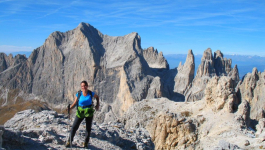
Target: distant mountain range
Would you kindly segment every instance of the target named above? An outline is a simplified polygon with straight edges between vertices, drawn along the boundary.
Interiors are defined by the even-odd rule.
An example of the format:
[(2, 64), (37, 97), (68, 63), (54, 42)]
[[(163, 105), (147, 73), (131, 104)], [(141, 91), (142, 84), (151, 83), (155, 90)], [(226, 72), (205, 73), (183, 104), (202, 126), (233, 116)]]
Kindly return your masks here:
[[(239, 75), (241, 79), (246, 74), (250, 72), (252, 72), (252, 70), (255, 66), (259, 71), (263, 72), (265, 69), (265, 57), (258, 56), (242, 55), (225, 55), (224, 53), (224, 57), (228, 59), (232, 59), (232, 67), (237, 64), (239, 72)], [(178, 67), (178, 66), (181, 61), (183, 65), (184, 64), (187, 56), (186, 54), (166, 54), (168, 55), (164, 55), (168, 62), (170, 69), (172, 69)], [(195, 57), (195, 74), (196, 72), (198, 67), (201, 62), (202, 55), (200, 54), (196, 54)]]

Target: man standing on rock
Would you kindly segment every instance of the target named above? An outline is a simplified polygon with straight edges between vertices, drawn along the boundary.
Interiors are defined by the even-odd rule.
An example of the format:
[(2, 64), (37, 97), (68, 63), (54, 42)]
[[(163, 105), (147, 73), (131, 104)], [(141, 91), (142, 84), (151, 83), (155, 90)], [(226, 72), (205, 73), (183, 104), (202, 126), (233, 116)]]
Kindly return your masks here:
[(81, 84), (81, 91), (78, 91), (74, 103), (70, 106), (70, 110), (76, 106), (77, 104), (77, 110), (76, 115), (71, 131), (69, 138), (66, 144), (66, 148), (70, 146), (70, 142), (72, 143), (74, 137), (76, 132), (79, 127), (79, 126), (84, 119), (85, 117), (86, 123), (86, 133), (85, 140), (83, 145), (84, 147), (88, 147), (88, 145), (90, 137), (91, 128), (92, 124), (93, 116), (94, 111), (92, 97), (96, 98), (97, 102), (95, 108), (98, 112), (99, 106), (99, 97), (93, 92), (89, 90), (88, 89), (88, 84), (86, 81), (82, 81)]

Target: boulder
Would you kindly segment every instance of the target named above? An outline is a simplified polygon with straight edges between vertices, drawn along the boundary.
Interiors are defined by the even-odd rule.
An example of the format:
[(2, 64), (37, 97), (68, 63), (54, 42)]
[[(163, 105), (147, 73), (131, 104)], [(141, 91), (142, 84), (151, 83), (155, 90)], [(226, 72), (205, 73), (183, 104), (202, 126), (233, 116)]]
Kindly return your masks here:
[(206, 103), (209, 107), (214, 108), (215, 112), (224, 108), (225, 110), (226, 111), (231, 113), (235, 111), (235, 105), (237, 105), (237, 99), (234, 86), (231, 78), (225, 76), (219, 77), (216, 76), (212, 78), (211, 79), (208, 83), (205, 90), (205, 97)]
[(180, 147), (186, 148), (193, 145), (197, 140), (197, 131), (196, 124), (198, 124), (193, 121), (195, 120), (175, 118), (174, 115), (170, 114), (171, 115), (165, 114), (159, 114), (152, 122), (147, 128), (149, 130), (152, 140), (156, 146), (155, 149), (171, 149), (182, 148)]

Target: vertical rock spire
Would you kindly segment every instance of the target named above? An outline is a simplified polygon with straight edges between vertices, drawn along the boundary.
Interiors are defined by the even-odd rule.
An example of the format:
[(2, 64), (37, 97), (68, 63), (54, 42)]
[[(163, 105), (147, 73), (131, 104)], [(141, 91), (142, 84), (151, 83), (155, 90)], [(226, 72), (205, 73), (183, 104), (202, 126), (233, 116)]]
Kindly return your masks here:
[(223, 58), (223, 55), (221, 51), (219, 50), (217, 50), (214, 54), (214, 66), (216, 73), (217, 76), (221, 76), (226, 75), (224, 76), (228, 75), (228, 74), (232, 69), (231, 67), (232, 61), (233, 60), (229, 59)]
[(184, 93), (187, 88), (192, 82), (194, 78), (194, 72), (195, 68), (194, 57), (192, 50), (189, 50), (186, 59), (185, 63), (182, 67), (181, 62), (178, 68), (178, 73), (175, 78), (174, 80), (175, 80), (174, 92), (175, 92), (179, 93), (184, 94)]
[(212, 50), (209, 48), (206, 50), (205, 50), (201, 60), (201, 63), (198, 68), (197, 72), (196, 77), (209, 76), (211, 77), (212, 76), (216, 75), (214, 66), (214, 62), (212, 54)]

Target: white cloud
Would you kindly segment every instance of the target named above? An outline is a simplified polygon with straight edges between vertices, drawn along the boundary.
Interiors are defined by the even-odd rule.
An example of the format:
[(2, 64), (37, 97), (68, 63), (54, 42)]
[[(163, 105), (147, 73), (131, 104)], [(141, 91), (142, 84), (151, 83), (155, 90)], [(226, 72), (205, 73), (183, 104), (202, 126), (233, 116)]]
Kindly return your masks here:
[(0, 45), (0, 52), (8, 53), (17, 52), (29, 52), (33, 51), (33, 48), (32, 47), (24, 46), (20, 46), (6, 45)]

